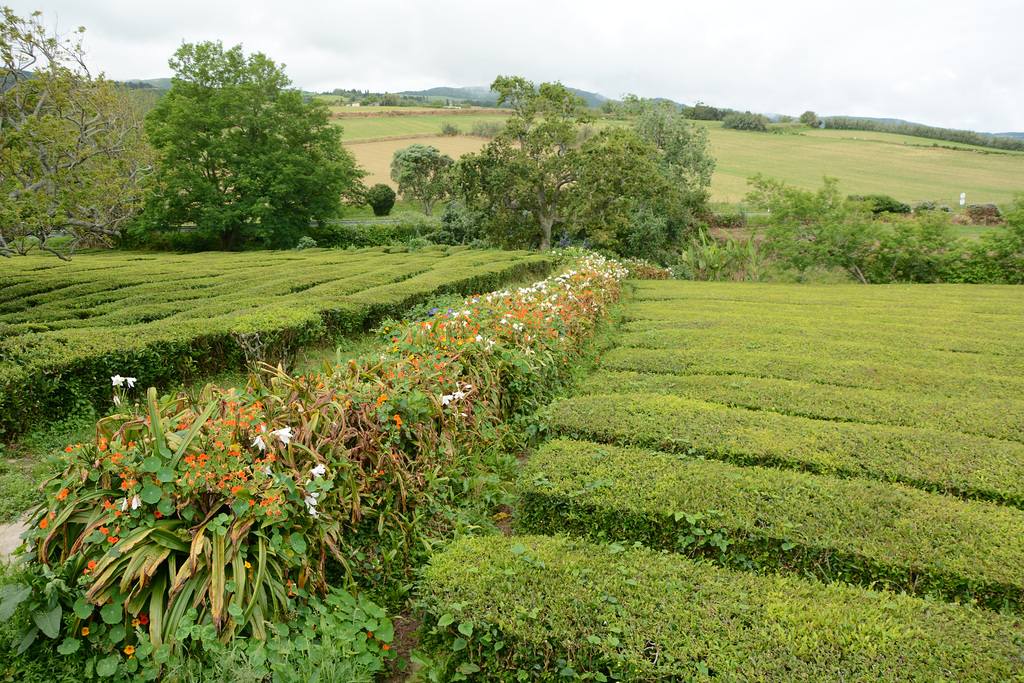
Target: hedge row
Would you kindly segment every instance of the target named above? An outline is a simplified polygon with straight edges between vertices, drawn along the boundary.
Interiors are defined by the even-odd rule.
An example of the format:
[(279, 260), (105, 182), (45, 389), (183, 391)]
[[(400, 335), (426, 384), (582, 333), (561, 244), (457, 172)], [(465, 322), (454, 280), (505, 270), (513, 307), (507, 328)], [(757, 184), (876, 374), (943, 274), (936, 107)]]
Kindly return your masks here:
[(800, 381), (739, 375), (676, 375), (602, 371), (593, 374), (582, 381), (579, 387), (581, 394), (667, 394), (752, 410), (767, 411), (812, 419), (925, 428), (966, 433), (1019, 442), (1024, 441), (1024, 399), (1010, 396), (999, 398), (973, 398), (969, 401), (956, 397), (845, 387)]
[(548, 410), (547, 424), (557, 434), (622, 445), (637, 445), (748, 465), (764, 465), (846, 477), (859, 477), (901, 482), (925, 490), (999, 502), (1024, 508), (1024, 445), (977, 436), (915, 428), (831, 422), (746, 410), (671, 396), (645, 395), (586, 395), (554, 402)]
[(597, 540), (638, 541), (648, 546), (717, 560), (727, 564), (786, 571), (922, 595), (935, 595), (998, 609), (1008, 606), (1019, 612), (1024, 606), (1024, 512), (990, 503), (954, 499), (894, 484), (865, 480), (844, 480), (795, 472), (688, 459), (673, 454), (556, 439), (531, 455), (521, 474), (517, 527), (526, 533), (579, 535)]
[(650, 550), (547, 537), (485, 537), (460, 542), (434, 557), (424, 573), (425, 605), (420, 641), (441, 654), (429, 668), (432, 680), (519, 681), (532, 680), (719, 681), (922, 681), (1024, 681), (1024, 650), (1019, 619), (970, 608), (835, 584), (823, 584), (786, 576), (764, 576), (721, 569)]
[(1024, 396), (1024, 375), (990, 375), (956, 372), (955, 368), (918, 368), (888, 365), (881, 361), (849, 360), (840, 356), (818, 355), (812, 346), (800, 354), (777, 353), (770, 348), (734, 347), (726, 352), (716, 354), (697, 346), (684, 349), (644, 349), (633, 347), (619, 347), (602, 356), (602, 366), (608, 370), (674, 374), (729, 375), (784, 379), (848, 387), (889, 390), (917, 394), (927, 393), (953, 397), (996, 399), (1006, 396)]
[[(927, 372), (934, 368), (942, 368), (948, 373), (963, 377), (984, 376), (1024, 376), (1024, 354), (963, 353), (946, 349), (936, 349), (920, 344), (913, 333), (903, 333), (901, 344), (882, 345), (877, 339), (851, 340), (843, 333), (820, 335), (808, 332), (742, 324), (738, 326), (696, 330), (660, 329), (626, 333), (620, 336), (621, 347), (694, 351), (709, 357), (727, 357), (739, 351), (787, 357), (810, 355), (817, 359), (841, 358), (847, 362), (854, 362), (877, 367), (898, 368), (904, 372), (920, 371)], [(875, 329), (874, 324), (868, 320), (867, 329)], [(805, 327), (813, 327), (813, 322), (807, 321)]]
[[(161, 306), (150, 306), (152, 321), (130, 325), (126, 321), (107, 327), (72, 328), (20, 334), (0, 340), (0, 430), (17, 433), (42, 416), (52, 419), (91, 405), (107, 405), (111, 399), (110, 376), (132, 376), (149, 386), (169, 386), (190, 373), (212, 374), (227, 368), (241, 367), (247, 359), (241, 343), (258, 339), (265, 346), (261, 356), (273, 362), (292, 357), (299, 349), (362, 330), (386, 317), (393, 317), (439, 293), (470, 294), (497, 289), (512, 281), (541, 278), (550, 272), (551, 262), (545, 257), (516, 253), (461, 251), (449, 257), (427, 260), (400, 280), (381, 285), (368, 278), (359, 291), (343, 294), (329, 291), (329, 285), (306, 279), (312, 287), (282, 297), (239, 290), (236, 295), (200, 303), (169, 302)], [(283, 265), (301, 284), (303, 257), (286, 253), (261, 255), (267, 260), (282, 256)], [(185, 280), (195, 276), (196, 261), (169, 258), (161, 267), (176, 272)], [(407, 257), (397, 259), (377, 252), (371, 272), (387, 270), (393, 264), (400, 272)], [(340, 278), (347, 277), (345, 252), (332, 252)], [(171, 279), (163, 285), (172, 296), (181, 288)], [(90, 260), (83, 255), (75, 263)]]

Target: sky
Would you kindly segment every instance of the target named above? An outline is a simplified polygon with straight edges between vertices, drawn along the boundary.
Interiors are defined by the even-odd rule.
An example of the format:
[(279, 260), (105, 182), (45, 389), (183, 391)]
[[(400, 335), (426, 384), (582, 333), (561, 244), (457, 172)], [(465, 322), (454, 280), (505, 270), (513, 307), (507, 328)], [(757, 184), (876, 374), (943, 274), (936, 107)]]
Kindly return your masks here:
[(1024, 131), (1024, 7), (1019, 0), (859, 0), (855, 2), (728, 0), (681, 2), (677, 0), (513, 0), (499, 3), (476, 0), (245, 0), (0, 0), (22, 18), (39, 9), (46, 24), (63, 33), (83, 26), (91, 71), (119, 80), (173, 77), (167, 61), (182, 44), (218, 39), (227, 48), (241, 43), (246, 53), (261, 52), (285, 66), (294, 86), (317, 92), (339, 88), (391, 92), (446, 86), (487, 86), (499, 75), (521, 76), (536, 83), (554, 81), (616, 99), (627, 94), (771, 114), (878, 117), (897, 118), (933, 126), (991, 132)]

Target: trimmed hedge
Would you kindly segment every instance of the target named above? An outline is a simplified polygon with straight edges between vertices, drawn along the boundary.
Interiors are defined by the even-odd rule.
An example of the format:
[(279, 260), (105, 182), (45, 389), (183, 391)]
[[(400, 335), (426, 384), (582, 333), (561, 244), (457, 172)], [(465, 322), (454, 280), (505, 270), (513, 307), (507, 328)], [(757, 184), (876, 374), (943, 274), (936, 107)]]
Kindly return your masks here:
[(975, 609), (836, 584), (823, 584), (786, 576), (764, 576), (731, 571), (648, 550), (546, 537), (485, 537), (458, 542), (433, 558), (423, 574), (424, 609), (420, 640), (435, 656), (424, 674), (440, 681), (610, 680), (633, 681), (871, 681), (1024, 681), (1024, 657), (1020, 620)]
[(916, 428), (828, 422), (734, 408), (672, 396), (644, 395), (588, 395), (555, 401), (547, 411), (547, 425), (556, 434), (621, 445), (639, 445), (747, 465), (764, 465), (846, 477), (860, 477), (902, 482), (921, 489), (998, 502), (1024, 507), (1024, 448), (1022, 444), (969, 435)]
[(923, 595), (938, 594), (943, 598), (1020, 611), (1024, 605), (1024, 512), (988, 503), (957, 500), (893, 484), (862, 480), (841, 480), (807, 474), (683, 458), (673, 454), (556, 439), (531, 455), (521, 474), (517, 527), (526, 533), (583, 535), (595, 540), (639, 541), (647, 546), (713, 559), (727, 564), (767, 568)]
[(1010, 396), (999, 398), (949, 398), (937, 395), (903, 393), (893, 390), (875, 390), (790, 380), (739, 375), (677, 375), (600, 371), (589, 376), (580, 383), (579, 392), (589, 394), (668, 394), (752, 410), (760, 410), (813, 419), (925, 428), (960, 432), (1019, 442), (1024, 441), (1024, 401)]
[(7, 310), (0, 318), (0, 432), (19, 432), (40, 416), (54, 417), (111, 401), (110, 377), (117, 374), (136, 377), (148, 386), (169, 386), (190, 371), (208, 374), (243, 365), (246, 359), (238, 338), (255, 334), (267, 345), (265, 358), (274, 362), (293, 355), (299, 349), (364, 329), (385, 317), (395, 316), (438, 293), (470, 294), (497, 289), (509, 282), (545, 277), (552, 267), (548, 256), (456, 248), (415, 253), (318, 251), (229, 254), (165, 255), (127, 258), (122, 254), (79, 255), (71, 264), (37, 260), (16, 260), (19, 268), (0, 277), (0, 302)]

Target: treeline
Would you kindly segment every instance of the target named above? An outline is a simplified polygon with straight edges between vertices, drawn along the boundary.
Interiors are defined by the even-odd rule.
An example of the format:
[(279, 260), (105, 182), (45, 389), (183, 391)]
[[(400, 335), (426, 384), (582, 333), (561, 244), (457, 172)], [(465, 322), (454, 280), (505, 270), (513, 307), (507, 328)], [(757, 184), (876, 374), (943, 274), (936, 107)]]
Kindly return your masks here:
[(978, 133), (971, 131), (941, 128), (906, 122), (887, 122), (870, 119), (845, 117), (827, 117), (823, 119), (826, 128), (841, 130), (857, 130), (894, 133), (963, 144), (973, 145), (1013, 151), (1024, 151), (1024, 140)]

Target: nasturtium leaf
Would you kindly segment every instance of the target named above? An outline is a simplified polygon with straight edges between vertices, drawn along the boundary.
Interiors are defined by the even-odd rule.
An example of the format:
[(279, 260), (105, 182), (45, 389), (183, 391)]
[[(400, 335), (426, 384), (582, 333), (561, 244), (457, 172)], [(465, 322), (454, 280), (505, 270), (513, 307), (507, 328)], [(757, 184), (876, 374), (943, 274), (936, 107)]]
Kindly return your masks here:
[(161, 499), (156, 509), (164, 516), (170, 516), (175, 510), (174, 502), (169, 496)]
[(168, 483), (174, 481), (176, 477), (174, 470), (168, 467), (161, 467), (156, 474), (157, 479), (162, 483)]
[(304, 554), (308, 548), (304, 536), (299, 533), (291, 533), (288, 539), (291, 546), (297, 554)]
[(66, 638), (57, 648), (57, 650), (60, 654), (69, 655), (79, 650), (81, 646), (81, 641), (73, 638)]
[(156, 648), (153, 653), (153, 661), (158, 664), (163, 664), (167, 662), (171, 654), (171, 645), (165, 643)]
[(238, 516), (241, 516), (249, 509), (250, 505), (248, 500), (240, 499), (231, 504), (232, 511)]
[(118, 658), (116, 655), (112, 655), (99, 661), (96, 666), (96, 672), (99, 676), (106, 677), (112, 676), (117, 671)]
[(125, 639), (126, 631), (124, 624), (117, 624), (112, 627), (108, 633), (108, 638), (110, 642), (117, 643)]
[(141, 495), (142, 501), (148, 504), (155, 504), (161, 499), (163, 492), (160, 487), (152, 484), (149, 484), (143, 488)]
[(240, 618), (244, 613), (244, 612), (240, 606), (234, 603), (232, 603), (228, 608), (229, 614), (236, 619)]
[(92, 615), (93, 607), (84, 597), (79, 597), (74, 604), (73, 608), (75, 616), (80, 619), (87, 619)]
[(299, 635), (294, 640), (294, 647), (299, 650), (307, 650), (309, 647), (309, 641), (305, 636)]
[(106, 605), (100, 610), (101, 617), (104, 623), (109, 625), (116, 624), (122, 621), (123, 617), (123, 612), (122, 605), (115, 602)]
[(151, 473), (155, 473), (159, 471), (163, 465), (163, 461), (160, 457), (152, 456), (143, 460), (142, 469), (146, 472)]

